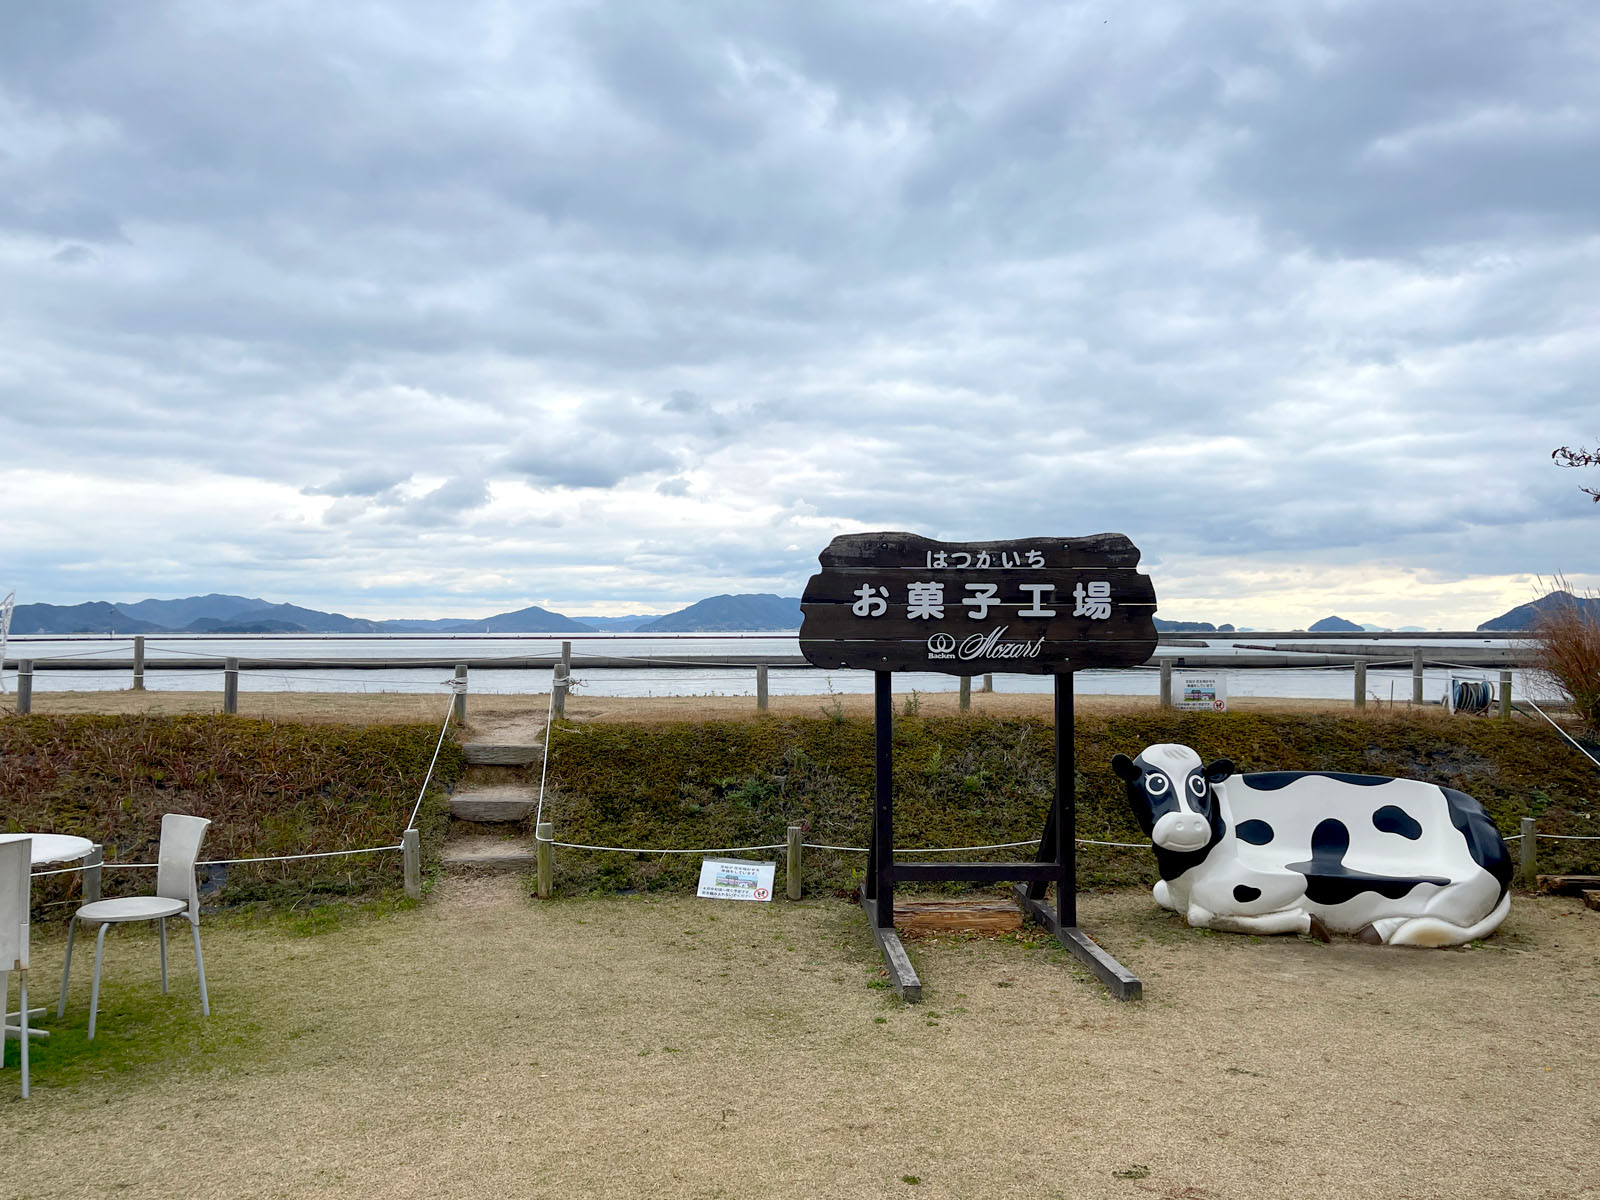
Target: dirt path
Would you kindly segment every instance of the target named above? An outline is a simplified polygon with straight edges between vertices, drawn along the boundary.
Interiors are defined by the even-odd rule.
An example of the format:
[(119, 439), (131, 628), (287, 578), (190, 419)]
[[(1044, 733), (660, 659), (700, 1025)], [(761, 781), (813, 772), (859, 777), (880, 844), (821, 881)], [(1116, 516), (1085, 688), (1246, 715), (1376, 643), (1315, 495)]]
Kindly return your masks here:
[[(203, 1023), (194, 1008), (192, 968), (175, 952), (173, 995), (161, 998), (154, 983), (154, 939), (129, 933), (108, 956), (102, 1039), (82, 1043), (88, 979), (78, 986), (55, 1048), (72, 1061), (37, 1066), (33, 1100), (16, 1099), (14, 1064), (0, 1079), (7, 1158), (0, 1194), (39, 1200), (79, 1196), (686, 1197), (1337, 1197), (1600, 1197), (1592, 1084), (1599, 1071), (1600, 915), (1559, 900), (1518, 900), (1500, 934), (1478, 949), (1417, 951), (1197, 933), (1134, 892), (1084, 897), (1083, 922), (1146, 981), (1143, 1004), (1117, 1005), (1048, 942), (950, 938), (913, 944), (929, 1002), (905, 1007), (881, 990), (874, 947), (858, 910), (835, 899), (761, 905), (641, 897), (531, 902), (512, 881), (449, 881), (421, 907), (311, 935), (294, 923), (212, 922), (205, 936), (215, 1015)], [(36, 976), (58, 971), (62, 944), (54, 928), (35, 933)], [(130, 1067), (119, 1057), (142, 1045), (153, 1053)]]

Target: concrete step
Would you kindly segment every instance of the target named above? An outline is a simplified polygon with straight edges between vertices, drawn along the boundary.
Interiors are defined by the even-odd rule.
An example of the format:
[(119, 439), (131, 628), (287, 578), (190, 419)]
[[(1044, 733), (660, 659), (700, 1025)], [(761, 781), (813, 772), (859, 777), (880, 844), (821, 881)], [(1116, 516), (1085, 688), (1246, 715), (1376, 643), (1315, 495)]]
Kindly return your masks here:
[(541, 761), (544, 749), (543, 744), (538, 742), (521, 744), (477, 742), (462, 743), (467, 764), (475, 765), (527, 766)]
[(450, 811), (453, 818), (483, 823), (516, 822), (525, 819), (535, 811), (537, 803), (537, 789), (516, 785), (475, 786), (467, 785), (457, 790), (450, 798)]
[(449, 838), (441, 848), (440, 861), (447, 870), (518, 871), (535, 870), (536, 862), (535, 848), (531, 839), (508, 839), (485, 835), (468, 835)]

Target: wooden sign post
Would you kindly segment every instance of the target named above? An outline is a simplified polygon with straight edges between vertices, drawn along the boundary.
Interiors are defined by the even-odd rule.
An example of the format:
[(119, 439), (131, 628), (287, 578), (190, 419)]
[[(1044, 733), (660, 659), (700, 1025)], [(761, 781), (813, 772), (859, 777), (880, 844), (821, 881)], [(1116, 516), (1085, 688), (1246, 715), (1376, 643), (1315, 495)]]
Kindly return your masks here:
[[(895, 884), (916, 881), (1015, 882), (1016, 901), (1124, 1000), (1140, 998), (1142, 984), (1076, 926), (1073, 672), (1082, 668), (1131, 666), (1145, 662), (1156, 648), (1154, 585), (1138, 570), (1139, 550), (1122, 534), (947, 544), (907, 533), (869, 533), (838, 537), (820, 554), (821, 572), (810, 579), (803, 595), (800, 649), (809, 662), (824, 669), (872, 669), (875, 673), (875, 802), (862, 900), (898, 995), (919, 1001), (921, 986), (894, 928)], [(1005, 673), (1049, 674), (1054, 677), (1056, 784), (1036, 860), (1022, 863), (896, 862), (893, 849), (892, 675), (897, 669), (966, 676)], [(1044, 899), (1050, 883), (1057, 885), (1054, 908)]]

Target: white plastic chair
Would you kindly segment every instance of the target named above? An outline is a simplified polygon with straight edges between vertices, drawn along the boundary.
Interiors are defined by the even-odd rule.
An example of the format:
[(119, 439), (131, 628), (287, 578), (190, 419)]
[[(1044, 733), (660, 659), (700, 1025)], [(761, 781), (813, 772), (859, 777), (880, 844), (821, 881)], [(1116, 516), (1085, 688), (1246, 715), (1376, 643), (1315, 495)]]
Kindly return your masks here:
[(200, 844), (210, 823), (209, 819), (166, 813), (162, 821), (155, 896), (118, 898), (99, 901), (79, 907), (70, 926), (57, 1017), (64, 1017), (76, 923), (99, 924), (92, 989), (88, 1038), (93, 1039), (95, 1032), (103, 946), (107, 931), (113, 923), (154, 920), (159, 921), (162, 993), (168, 992), (166, 941), (166, 918), (181, 915), (191, 922), (203, 1015), (210, 1016), (199, 933), (199, 906), (195, 866)]
[(9, 994), (9, 975), (16, 970), (20, 977), (19, 1025), (14, 1027), (0, 1020), (5, 1029), (0, 1032), (0, 1069), (4, 1066), (6, 1037), (15, 1030), (20, 1043), (21, 1096), (29, 1097), (29, 1043), (30, 1039), (28, 997), (29, 939), (30, 930), (31, 838), (0, 843), (0, 965), (3, 984), (0, 988), (0, 1011), (8, 1019), (12, 1014), (5, 1012)]

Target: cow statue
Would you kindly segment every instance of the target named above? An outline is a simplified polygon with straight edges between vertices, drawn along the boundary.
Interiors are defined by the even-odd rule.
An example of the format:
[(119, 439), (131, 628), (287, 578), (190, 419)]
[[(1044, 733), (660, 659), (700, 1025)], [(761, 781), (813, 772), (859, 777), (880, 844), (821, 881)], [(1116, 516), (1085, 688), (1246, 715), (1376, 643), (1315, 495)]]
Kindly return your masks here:
[(1156, 743), (1132, 759), (1120, 753), (1111, 761), (1141, 827), (1152, 838), (1161, 878), (1152, 891), (1158, 904), (1184, 915), (1190, 925), (1251, 934), (1309, 933), (1326, 941), (1330, 932), (1349, 933), (1375, 945), (1452, 946), (1485, 937), (1499, 926), (1508, 912), (1512, 864), (1506, 845), (1480, 803), (1461, 792), (1417, 780), (1328, 772), (1272, 772), (1237, 774), (1227, 758), (1203, 766), (1197, 752), (1183, 745)]

